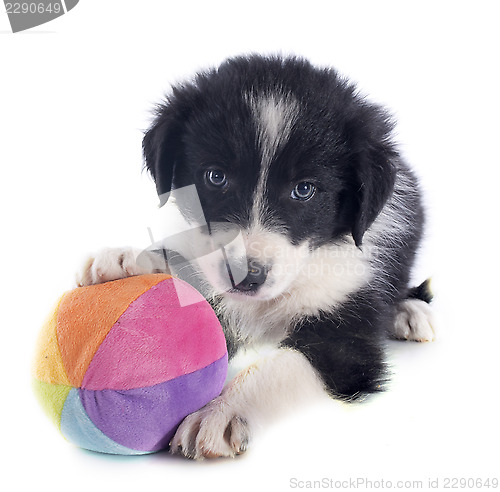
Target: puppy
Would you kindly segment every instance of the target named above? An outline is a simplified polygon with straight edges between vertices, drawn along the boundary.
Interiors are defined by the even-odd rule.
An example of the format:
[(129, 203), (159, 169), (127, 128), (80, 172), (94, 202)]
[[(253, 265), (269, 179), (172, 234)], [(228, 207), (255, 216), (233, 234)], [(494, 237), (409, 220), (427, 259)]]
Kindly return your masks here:
[[(196, 231), (180, 255), (193, 267), (190, 276), (214, 307), (225, 330), (230, 358), (250, 347), (269, 347), (263, 356), (239, 372), (225, 387), (221, 395), (182, 422), (171, 444), (171, 451), (193, 459), (235, 455), (245, 452), (256, 424), (276, 413), (279, 406), (296, 404), (321, 392), (349, 402), (383, 389), (387, 377), (384, 355), (384, 339), (391, 337), (428, 342), (434, 338), (428, 283), (411, 290), (408, 280), (423, 231), (424, 215), (418, 182), (391, 139), (393, 124), (387, 111), (360, 96), (354, 85), (331, 69), (317, 68), (300, 58), (249, 56), (230, 59), (217, 68), (198, 74), (193, 80), (173, 88), (169, 96), (158, 106), (155, 119), (143, 140), (145, 164), (154, 179), (163, 204), (172, 192), (183, 217)], [(139, 263), (133, 249), (105, 250), (87, 264), (80, 282), (81, 286), (143, 273), (165, 270), (151, 251)], [(210, 242), (219, 255), (188, 251), (193, 244), (208, 246)], [(181, 190), (194, 190), (195, 198), (186, 199)], [(164, 252), (184, 248), (161, 245)]]

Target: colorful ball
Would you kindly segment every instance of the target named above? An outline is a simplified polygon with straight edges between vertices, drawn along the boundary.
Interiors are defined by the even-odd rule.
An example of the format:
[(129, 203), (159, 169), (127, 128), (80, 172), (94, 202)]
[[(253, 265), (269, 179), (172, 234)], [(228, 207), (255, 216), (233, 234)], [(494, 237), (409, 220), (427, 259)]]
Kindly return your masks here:
[(220, 394), (227, 374), (227, 349), (221, 326), (212, 308), (199, 292), (185, 282), (167, 275), (137, 276), (73, 290), (63, 295), (45, 324), (40, 335), (34, 367), (35, 391), (43, 407), (67, 439), (83, 448), (104, 453), (132, 455), (155, 452), (166, 448), (182, 420)]

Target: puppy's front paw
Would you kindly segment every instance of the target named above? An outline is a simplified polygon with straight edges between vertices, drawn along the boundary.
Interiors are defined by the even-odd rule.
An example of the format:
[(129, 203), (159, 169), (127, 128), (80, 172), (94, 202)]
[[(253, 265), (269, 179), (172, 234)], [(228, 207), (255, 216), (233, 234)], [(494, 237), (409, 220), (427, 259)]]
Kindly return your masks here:
[(77, 274), (77, 285), (81, 287), (105, 282), (142, 274), (152, 273), (158, 271), (151, 260), (145, 255), (140, 255), (140, 262), (137, 261), (141, 251), (133, 248), (108, 248), (102, 250), (94, 257), (89, 258), (85, 264), (80, 274)]
[(412, 340), (422, 342), (431, 341), (435, 340), (435, 324), (432, 310), (428, 303), (417, 299), (407, 299), (398, 305), (394, 326), (394, 336), (399, 339)]
[(228, 403), (224, 401), (223, 397), (218, 397), (200, 410), (186, 417), (179, 427), (170, 445), (170, 453), (179, 454), (192, 459), (198, 459), (224, 457), (233, 457), (246, 451), (250, 437), (249, 423), (246, 418), (234, 412)]

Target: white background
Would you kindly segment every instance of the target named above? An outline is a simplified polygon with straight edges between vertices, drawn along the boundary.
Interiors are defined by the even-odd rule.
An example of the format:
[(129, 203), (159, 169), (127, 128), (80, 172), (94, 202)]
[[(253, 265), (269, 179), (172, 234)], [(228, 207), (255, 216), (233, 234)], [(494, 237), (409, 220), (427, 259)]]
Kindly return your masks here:
[[(496, 2), (282, 1), (223, 2), (219, 1), (186, 2), (107, 0), (83, 0), (67, 15), (25, 33), (11, 34), (6, 14), (0, 11), (0, 110), (2, 329), (1, 362), (2, 481), (15, 491), (29, 485), (41, 491), (118, 490), (287, 490), (308, 480), (364, 478), (375, 481), (422, 480), (425, 488), (429, 479), (498, 477), (499, 406), (498, 401), (498, 228), (499, 138), (498, 9)], [(416, 282), (432, 274), (436, 293), (435, 310), (439, 320), (439, 339), (432, 344), (390, 343), (390, 356), (395, 375), (390, 391), (361, 405), (347, 406), (328, 400), (295, 412), (262, 431), (247, 454), (236, 459), (195, 463), (163, 454), (141, 457), (112, 457), (82, 451), (63, 440), (39, 409), (30, 389), (30, 362), (38, 329), (57, 298), (72, 285), (74, 275), (85, 255), (104, 246), (147, 246), (147, 225), (157, 201), (151, 179), (141, 171), (141, 137), (150, 120), (149, 111), (172, 84), (231, 55), (253, 52), (301, 54), (319, 65), (332, 65), (351, 77), (371, 99), (389, 106), (399, 120), (397, 137), (404, 155), (414, 165), (424, 184), (429, 216), (428, 236), (415, 273)]]

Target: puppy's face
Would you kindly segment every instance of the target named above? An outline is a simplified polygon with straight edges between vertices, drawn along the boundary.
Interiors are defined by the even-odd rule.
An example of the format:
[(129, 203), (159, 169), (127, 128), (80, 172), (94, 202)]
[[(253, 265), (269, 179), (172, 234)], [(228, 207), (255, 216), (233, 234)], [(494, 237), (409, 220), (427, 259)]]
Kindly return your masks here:
[[(357, 99), (352, 90), (332, 72), (316, 70), (307, 63), (291, 59), (286, 62), (258, 57), (229, 61), (216, 72), (200, 75), (195, 84), (175, 90), (171, 99), (161, 110), (153, 126), (144, 139), (145, 162), (155, 178), (159, 194), (195, 184), (211, 239), (223, 249), (223, 255), (208, 255), (196, 260), (204, 275), (216, 291), (233, 296), (250, 296), (255, 299), (272, 299), (287, 291), (317, 249), (350, 233), (358, 245), (363, 234), (379, 212), (392, 187), (393, 177), (389, 161), (390, 151), (386, 137), (390, 127), (379, 110)], [(179, 201), (179, 206), (189, 220), (195, 221), (190, 204)]]

